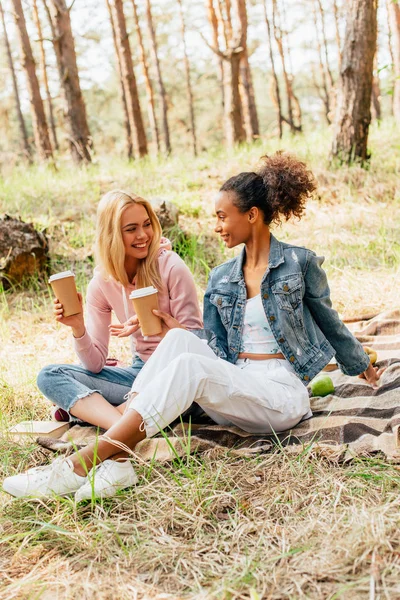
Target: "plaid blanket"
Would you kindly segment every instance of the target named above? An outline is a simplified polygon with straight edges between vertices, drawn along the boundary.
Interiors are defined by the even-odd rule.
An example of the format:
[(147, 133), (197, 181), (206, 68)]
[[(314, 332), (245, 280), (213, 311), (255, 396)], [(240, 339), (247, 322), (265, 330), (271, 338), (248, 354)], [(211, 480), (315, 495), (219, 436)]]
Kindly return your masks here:
[[(329, 373), (335, 386), (335, 393), (328, 396), (311, 398), (313, 417), (282, 433), (261, 436), (246, 433), (235, 427), (218, 426), (207, 421), (190, 423), (179, 423), (161, 436), (144, 440), (137, 445), (134, 454), (138, 460), (149, 460), (168, 461), (195, 452), (228, 448), (234, 455), (247, 456), (268, 451), (278, 444), (294, 452), (302, 451), (306, 447), (329, 458), (348, 460), (355, 456), (364, 455), (380, 452), (390, 461), (400, 462), (400, 311), (390, 311), (366, 320), (348, 322), (348, 326), (362, 343), (376, 349), (378, 353), (378, 367), (386, 367), (378, 389), (372, 389), (364, 380), (343, 375), (338, 369)], [(51, 450), (69, 453), (95, 439), (96, 431), (95, 427), (83, 427), (75, 425), (58, 440), (38, 437), (38, 443)]]

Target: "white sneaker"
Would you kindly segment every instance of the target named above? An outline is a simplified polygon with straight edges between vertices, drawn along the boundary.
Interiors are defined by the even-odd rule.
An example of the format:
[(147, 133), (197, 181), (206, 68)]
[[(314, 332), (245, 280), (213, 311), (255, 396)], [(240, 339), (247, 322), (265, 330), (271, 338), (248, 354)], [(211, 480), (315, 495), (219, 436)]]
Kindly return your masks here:
[(43, 467), (38, 467), (30, 469), (24, 473), (6, 478), (3, 482), (3, 490), (8, 493), (16, 497), (47, 497), (55, 495), (62, 496), (75, 492), (87, 481), (87, 476), (83, 477), (76, 474), (73, 470), (72, 462), (64, 457), (60, 457), (51, 464)]
[(114, 496), (117, 491), (133, 485), (137, 483), (138, 479), (130, 461), (129, 460), (119, 461), (108, 459), (103, 462), (93, 469), (89, 474), (86, 483), (75, 493), (75, 500), (78, 502), (85, 499), (91, 499), (92, 497), (101, 498)]

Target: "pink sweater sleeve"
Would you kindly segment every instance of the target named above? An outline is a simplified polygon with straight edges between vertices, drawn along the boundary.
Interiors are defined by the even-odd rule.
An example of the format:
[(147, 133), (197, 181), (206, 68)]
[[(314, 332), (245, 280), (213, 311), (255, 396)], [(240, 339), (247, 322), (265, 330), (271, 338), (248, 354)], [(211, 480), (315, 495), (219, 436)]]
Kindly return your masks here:
[(202, 328), (202, 318), (193, 277), (189, 269), (182, 259), (175, 252), (170, 252), (168, 258), (172, 263), (169, 272), (167, 285), (169, 290), (171, 315), (187, 328), (192, 329)]
[(111, 322), (111, 312), (112, 308), (106, 299), (102, 290), (95, 277), (90, 282), (88, 286), (86, 298), (86, 315), (85, 324), (86, 330), (84, 335), (80, 338), (74, 338), (74, 344), (77, 355), (84, 367), (92, 372), (96, 373), (100, 372), (105, 365), (108, 353), (108, 349), (110, 336), (108, 327)]

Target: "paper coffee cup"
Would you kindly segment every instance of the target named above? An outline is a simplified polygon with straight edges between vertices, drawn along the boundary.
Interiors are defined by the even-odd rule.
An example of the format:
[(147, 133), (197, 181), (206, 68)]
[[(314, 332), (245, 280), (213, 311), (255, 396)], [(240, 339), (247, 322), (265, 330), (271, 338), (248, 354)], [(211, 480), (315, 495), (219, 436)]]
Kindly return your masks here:
[(143, 336), (152, 336), (160, 334), (162, 330), (162, 326), (161, 319), (152, 313), (153, 308), (158, 310), (158, 290), (152, 286), (143, 288), (132, 291), (129, 297), (133, 303), (134, 309), (137, 314)]
[(66, 317), (81, 313), (82, 309), (79, 301), (75, 281), (75, 275), (70, 271), (66, 271), (51, 276), (49, 279), (49, 283), (51, 286), (55, 295), (63, 306), (63, 316)]

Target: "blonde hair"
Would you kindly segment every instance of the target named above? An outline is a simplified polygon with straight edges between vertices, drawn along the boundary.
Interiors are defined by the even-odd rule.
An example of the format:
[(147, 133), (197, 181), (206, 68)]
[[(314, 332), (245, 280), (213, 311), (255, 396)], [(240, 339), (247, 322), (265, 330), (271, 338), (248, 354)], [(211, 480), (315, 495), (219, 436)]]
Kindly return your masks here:
[(100, 200), (97, 211), (96, 238), (95, 250), (96, 260), (103, 274), (107, 278), (111, 276), (125, 287), (130, 283), (125, 268), (125, 251), (121, 229), (121, 221), (123, 213), (127, 207), (136, 204), (143, 205), (148, 214), (154, 234), (146, 257), (140, 260), (136, 276), (137, 287), (144, 287), (152, 285), (161, 291), (162, 285), (157, 259), (162, 232), (159, 221), (150, 203), (141, 197), (121, 190), (112, 190), (104, 195)]

